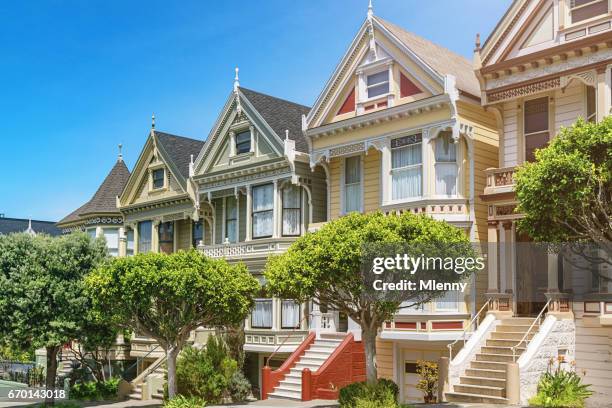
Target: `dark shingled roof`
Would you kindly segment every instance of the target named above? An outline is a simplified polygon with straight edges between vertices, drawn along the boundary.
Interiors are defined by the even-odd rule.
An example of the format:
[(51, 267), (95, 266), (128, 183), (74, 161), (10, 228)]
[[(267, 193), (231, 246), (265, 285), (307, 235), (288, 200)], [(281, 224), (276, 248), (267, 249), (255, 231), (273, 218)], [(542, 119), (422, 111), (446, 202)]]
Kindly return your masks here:
[[(19, 233), (24, 232), (28, 229), (30, 220), (26, 219), (8, 218), (0, 217), (0, 235), (2, 234)], [(56, 236), (61, 234), (61, 230), (56, 226), (54, 222), (48, 221), (31, 220), (32, 228), (35, 233), (42, 233)]]
[(279, 137), (284, 141), (285, 135), (285, 130), (289, 130), (289, 138), (295, 141), (296, 150), (301, 152), (308, 153), (308, 145), (302, 133), (302, 115), (306, 115), (310, 111), (310, 107), (274, 97), (241, 87), (239, 87), (242, 93)]
[(114, 213), (119, 214), (119, 211), (116, 206), (116, 197), (120, 195), (130, 175), (129, 171), (123, 160), (119, 159), (104, 180), (92, 198), (86, 203), (57, 223), (62, 224), (79, 220), (80, 217), (90, 214), (110, 214)]
[(170, 134), (155, 130), (155, 135), (157, 139), (161, 144), (163, 148), (169, 156), (169, 158), (174, 163), (181, 173), (181, 174), (186, 180), (189, 176), (189, 164), (191, 159), (190, 155), (193, 155), (195, 160), (204, 145), (204, 141), (189, 138)]

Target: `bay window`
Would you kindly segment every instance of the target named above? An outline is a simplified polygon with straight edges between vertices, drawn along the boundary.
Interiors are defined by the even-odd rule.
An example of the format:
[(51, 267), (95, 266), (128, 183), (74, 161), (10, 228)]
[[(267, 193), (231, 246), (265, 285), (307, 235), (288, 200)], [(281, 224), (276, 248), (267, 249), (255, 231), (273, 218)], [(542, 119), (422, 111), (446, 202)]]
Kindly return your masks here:
[(422, 196), (422, 134), (415, 134), (391, 140), (391, 160), (392, 200), (398, 200), (406, 199)]
[(272, 329), (273, 307), (273, 303), (272, 299), (255, 299), (254, 307), (251, 314), (251, 328)]
[(367, 76), (366, 80), (367, 92), (367, 97), (372, 98), (389, 93), (389, 70), (385, 70)]
[(174, 224), (171, 220), (170, 222), (164, 222), (159, 224), (158, 232), (159, 242), (159, 252), (170, 254), (174, 251)]
[(252, 202), (252, 228), (253, 238), (271, 237), (273, 234), (273, 228), (274, 188), (272, 184), (265, 184), (267, 185), (254, 186), (252, 189), (253, 204)]
[(152, 221), (142, 221), (138, 223), (138, 253), (147, 253), (151, 251), (152, 239)]
[(108, 251), (110, 255), (115, 257), (119, 255), (119, 228), (103, 228), (103, 234), (105, 238)]
[(237, 242), (237, 229), (238, 225), (237, 222), (238, 218), (237, 211), (237, 200), (235, 196), (229, 196), (225, 198), (225, 239), (231, 243)]
[(435, 160), (436, 188), (436, 195), (453, 196), (457, 194), (457, 178), (458, 170), (456, 145), (452, 139), (451, 132), (442, 132), (435, 141)]
[(361, 211), (361, 198), (362, 194), (361, 189), (361, 156), (353, 156), (345, 159), (344, 180), (344, 213), (347, 213), (355, 211)]
[(282, 300), (281, 313), (281, 329), (292, 329), (299, 328), (300, 322), (300, 304), (293, 300)]
[(283, 189), (282, 198), (282, 202), (283, 206), (282, 211), (282, 232), (283, 236), (299, 236), (301, 231), (301, 192), (299, 187), (294, 185), (289, 185)]
[(549, 120), (548, 97), (540, 98), (529, 100), (524, 103), (524, 129), (525, 151), (525, 161), (531, 162), (535, 161), (535, 151), (546, 146), (549, 140)]

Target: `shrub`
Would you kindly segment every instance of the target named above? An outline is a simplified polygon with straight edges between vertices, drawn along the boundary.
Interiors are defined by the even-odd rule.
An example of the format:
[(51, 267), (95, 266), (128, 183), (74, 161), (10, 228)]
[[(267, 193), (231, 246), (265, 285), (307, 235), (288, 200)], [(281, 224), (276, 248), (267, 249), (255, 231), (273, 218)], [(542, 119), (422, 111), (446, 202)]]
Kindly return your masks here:
[(373, 385), (369, 385), (365, 382), (353, 383), (341, 389), (339, 395), (339, 403), (341, 408), (357, 408), (357, 400), (362, 400), (361, 403), (370, 402), (381, 404), (384, 402), (388, 395), (392, 395), (393, 401), (397, 401), (399, 393), (399, 387), (393, 381), (386, 379), (379, 379), (378, 382)]
[(419, 382), (417, 383), (416, 388), (424, 393), (424, 403), (435, 403), (437, 398), (438, 378), (438, 364), (434, 362), (419, 360), (417, 363), (417, 367), (416, 371), (420, 378)]
[(247, 400), (251, 393), (251, 384), (241, 371), (236, 371), (231, 377), (228, 385), (229, 391), (231, 397), (233, 402), (241, 402)]
[(580, 408), (584, 407), (586, 399), (593, 393), (589, 388), (590, 385), (582, 384), (582, 380), (574, 370), (568, 371), (562, 369), (561, 366), (564, 362), (563, 357), (559, 357), (556, 369), (552, 370), (555, 363), (554, 359), (551, 359), (547, 372), (543, 374), (539, 381), (537, 389), (537, 394), (529, 400), (531, 406), (556, 408), (554, 407), (575, 408)]
[(105, 400), (117, 398), (118, 389), (120, 380), (119, 378), (112, 378), (104, 382), (98, 382), (94, 381), (75, 383), (70, 389), (69, 395), (71, 399), (82, 400)]
[(367, 397), (360, 397), (356, 398), (355, 403), (355, 408), (398, 408), (398, 405), (394, 396), (391, 390), (387, 388), (383, 388), (378, 395), (371, 395)]
[(204, 399), (197, 397), (189, 397), (178, 395), (170, 400), (169, 400), (164, 403), (163, 407), (168, 408), (202, 408), (206, 406), (206, 402)]
[[(81, 405), (78, 404), (73, 402), (59, 402), (55, 401), (53, 405), (53, 408), (81, 408)], [(29, 407), (34, 408), (47, 408), (47, 407), (43, 402), (42, 404), (37, 404)]]

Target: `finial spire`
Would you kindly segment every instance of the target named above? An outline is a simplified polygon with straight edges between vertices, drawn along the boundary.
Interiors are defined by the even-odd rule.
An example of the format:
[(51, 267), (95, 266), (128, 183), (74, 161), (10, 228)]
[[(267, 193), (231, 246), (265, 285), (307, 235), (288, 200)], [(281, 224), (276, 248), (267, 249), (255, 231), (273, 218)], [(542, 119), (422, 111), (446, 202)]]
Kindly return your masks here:
[(480, 33), (478, 33), (476, 34), (475, 47), (475, 52), (480, 51), (481, 48)]
[(239, 81), (239, 69), (237, 66), (235, 69), (234, 87), (234, 91), (237, 91), (239, 86), (240, 86)]
[(122, 144), (120, 144), (122, 143), (118, 144), (118, 159), (119, 161), (123, 161), (122, 150)]
[(153, 112), (151, 119), (152, 120), (151, 125), (152, 130), (155, 129), (155, 115)]
[(372, 18), (374, 13), (373, 10), (372, 0), (369, 0), (368, 10), (367, 15), (370, 20)]
[(289, 140), (289, 131), (287, 128), (285, 131), (285, 140)]

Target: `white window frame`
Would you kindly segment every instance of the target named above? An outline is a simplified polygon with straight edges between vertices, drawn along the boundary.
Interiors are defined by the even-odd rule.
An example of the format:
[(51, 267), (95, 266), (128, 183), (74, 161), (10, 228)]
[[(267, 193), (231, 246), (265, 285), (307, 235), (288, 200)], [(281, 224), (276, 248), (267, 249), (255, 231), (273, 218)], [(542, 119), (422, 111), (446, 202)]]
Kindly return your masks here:
[[(277, 212), (277, 192), (274, 186), (274, 181), (269, 181), (271, 182), (267, 182), (251, 186), (251, 194), (253, 198), (254, 196), (253, 191), (258, 188), (269, 185), (273, 187), (272, 204), (272, 209), (268, 210), (264, 210), (254, 211), (254, 198), (251, 199), (251, 206), (246, 211), (250, 211), (251, 217), (251, 239), (254, 240), (275, 238)], [(271, 235), (259, 236), (254, 236), (255, 230), (255, 214), (261, 212), (267, 212), (272, 210), (272, 228)]]
[[(168, 187), (169, 180), (168, 169), (161, 163), (149, 166), (149, 192), (158, 192), (165, 191)], [(155, 170), (163, 170), (163, 187), (154, 187), (153, 174)]]
[[(455, 163), (457, 167), (457, 172), (455, 182), (455, 194), (453, 195), (440, 194), (436, 191), (437, 185), (437, 164), (449, 164), (453, 163), (452, 161), (446, 162), (439, 162), (436, 158), (436, 151), (437, 147), (436, 143), (441, 142), (441, 137), (444, 133), (444, 131), (439, 131), (433, 141), (434, 145), (433, 154), (433, 158), (434, 164), (433, 168), (434, 174), (434, 196), (438, 198), (456, 198), (460, 196), (460, 190), (462, 147), (460, 140), (454, 142), (455, 146)], [(452, 140), (452, 134), (451, 137)]]
[(572, 0), (565, 0), (565, 10), (564, 21), (567, 23), (563, 25), (566, 28), (579, 26), (584, 24), (588, 25), (590, 23), (609, 16), (610, 11), (610, 1), (608, 0), (608, 12), (588, 18), (578, 22), (572, 22), (572, 10), (577, 9), (584, 8), (598, 2), (602, 0), (593, 0), (586, 4), (571, 8)]
[[(113, 230), (116, 232), (117, 240), (116, 247), (110, 247), (107, 239), (106, 241), (106, 245), (110, 255), (117, 257), (119, 256), (120, 236), (120, 232), (119, 227), (103, 227), (102, 230), (102, 234), (105, 238), (106, 239), (106, 234), (104, 233), (108, 230)], [(115, 253), (110, 252), (115, 250)]]
[(350, 214), (346, 211), (345, 192), (345, 186), (346, 164), (347, 159), (354, 157), (360, 157), (360, 199), (359, 208), (357, 212), (363, 212), (364, 210), (364, 158), (363, 154), (353, 154), (355, 155), (343, 156), (342, 159), (340, 186), (340, 193), (341, 215)]
[[(232, 244), (240, 242), (239, 233), (239, 201), (238, 197), (234, 196), (224, 196), (223, 199), (223, 243), (228, 242)], [(234, 220), (236, 224), (235, 227), (235, 234), (236, 240), (235, 242), (229, 241), (229, 239), (227, 227), (228, 221), (233, 220), (228, 218), (228, 211), (227, 200), (232, 197), (235, 197), (236, 215)]]
[[(386, 182), (388, 187), (388, 200), (384, 205), (389, 205), (421, 201), (425, 196), (425, 168), (427, 153), (426, 148), (428, 143), (428, 139), (425, 136), (423, 131), (418, 131), (405, 134), (389, 139), (388, 149), (389, 147), (388, 162), (389, 176)], [(417, 143), (421, 145), (421, 163), (417, 165), (412, 165), (400, 168), (401, 169), (393, 169), (393, 150), (398, 148), (392, 148), (392, 141), (398, 139), (409, 136), (417, 135), (421, 133), (421, 142)], [(393, 198), (393, 172), (399, 170), (405, 170), (421, 166), (421, 193), (419, 196), (396, 199)]]
[[(386, 97), (390, 93), (391, 89), (390, 77), (388, 68), (382, 70), (376, 71), (365, 75), (365, 89), (367, 100), (372, 100)], [(379, 82), (372, 85), (368, 85), (368, 77), (378, 74), (382, 73), (386, 73), (387, 77), (386, 81)], [(369, 97), (369, 90), (372, 88), (387, 84), (387, 92), (375, 96)]]
[(538, 99), (547, 98), (548, 119), (547, 124), (547, 131), (549, 135), (549, 143), (553, 137), (552, 133), (554, 130), (554, 123), (551, 124), (551, 120), (554, 120), (554, 115), (555, 113), (551, 101), (555, 101), (549, 93), (544, 94), (537, 94), (524, 99), (521, 104), (521, 109), (519, 114), (522, 115), (521, 122), (521, 144), (520, 149), (521, 159), (521, 163), (525, 163), (527, 160), (526, 153), (526, 140), (527, 136), (536, 135), (544, 132), (545, 131), (533, 132), (527, 134), (525, 131), (526, 126), (525, 115), (525, 106), (527, 102)]

